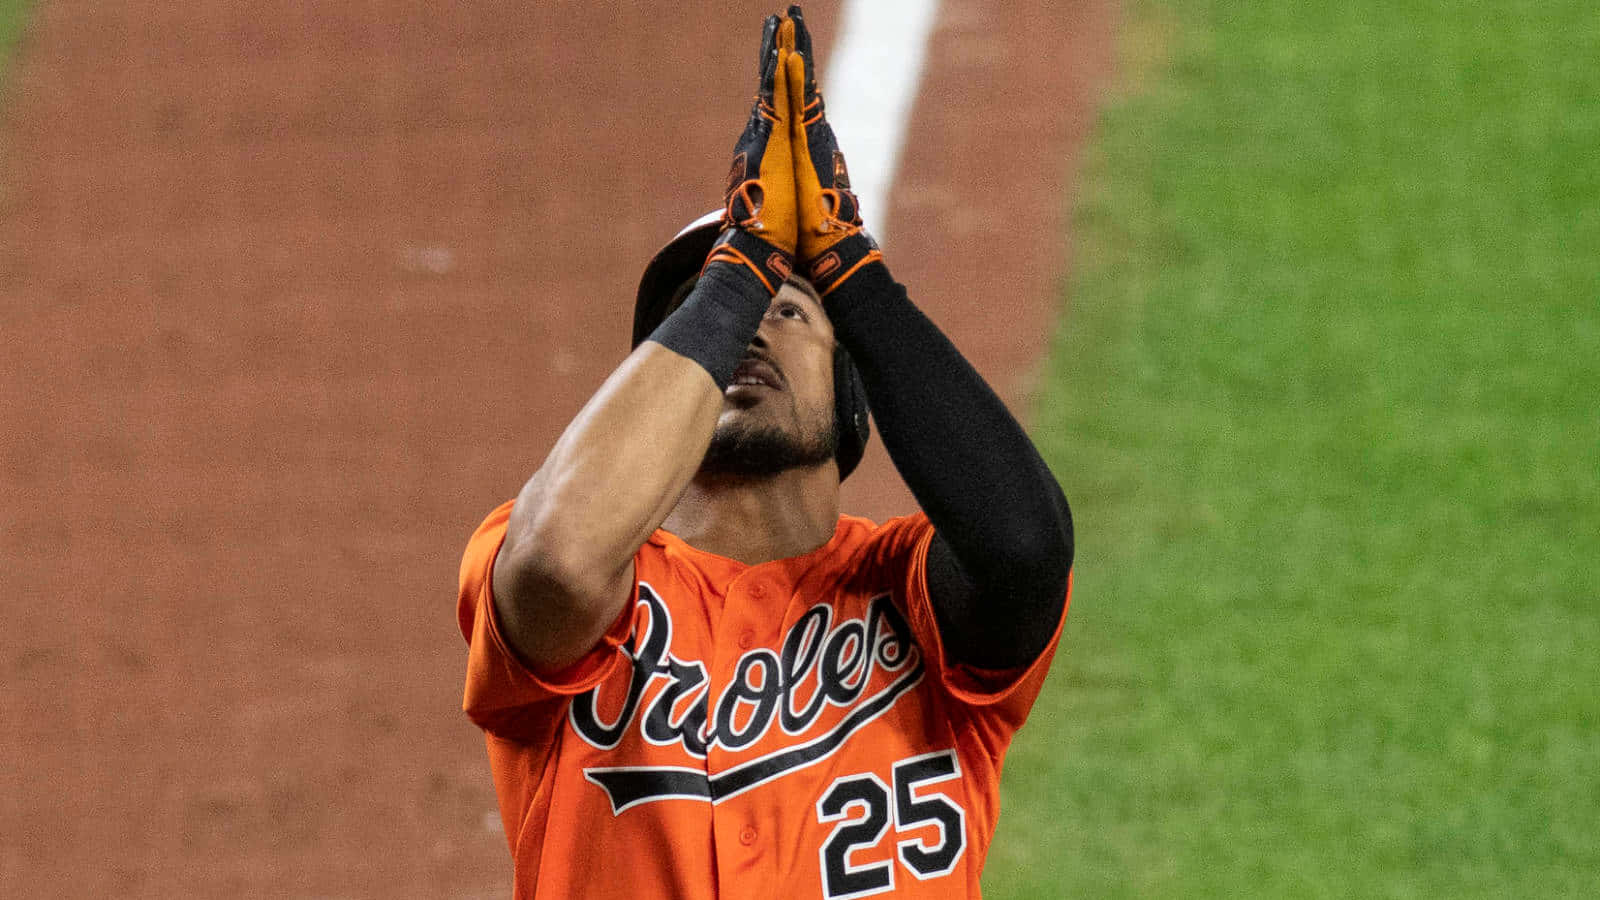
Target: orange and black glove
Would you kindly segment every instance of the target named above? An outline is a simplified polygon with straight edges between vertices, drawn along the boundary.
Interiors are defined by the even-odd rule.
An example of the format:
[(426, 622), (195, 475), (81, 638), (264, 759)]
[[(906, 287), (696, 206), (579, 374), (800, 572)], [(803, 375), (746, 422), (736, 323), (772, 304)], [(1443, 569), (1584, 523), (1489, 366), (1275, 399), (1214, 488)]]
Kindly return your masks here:
[(765, 20), (761, 44), (758, 92), (747, 124), (737, 143), (725, 190), (724, 229), (707, 258), (707, 268), (718, 262), (751, 270), (772, 296), (792, 272), (797, 244), (795, 172), (791, 146), (789, 60), (795, 45), (795, 23), (774, 15)]
[(815, 82), (813, 44), (798, 5), (790, 6), (785, 20), (794, 27), (794, 52), (787, 57), (787, 87), (793, 114), (790, 121), (798, 211), (797, 259), (803, 272), (824, 298), (869, 263), (883, 259), (877, 245), (863, 229), (856, 197), (850, 190), (848, 171), (831, 127), (826, 119), (823, 100)]

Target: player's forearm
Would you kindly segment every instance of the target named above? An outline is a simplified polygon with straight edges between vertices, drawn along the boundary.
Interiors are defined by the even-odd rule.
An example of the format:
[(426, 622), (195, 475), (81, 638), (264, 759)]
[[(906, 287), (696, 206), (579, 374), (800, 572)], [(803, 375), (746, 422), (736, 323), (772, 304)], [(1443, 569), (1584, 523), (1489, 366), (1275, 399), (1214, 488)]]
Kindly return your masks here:
[(767, 308), (769, 297), (753, 275), (716, 264), (709, 268), (689, 297), (609, 378), (571, 424), (514, 502), (494, 572), (494, 597), (510, 642), (532, 663), (553, 667), (576, 659), (599, 639), (627, 599), (634, 555), (671, 510), (700, 465), (723, 406), (723, 391)]
[(659, 345), (647, 341), (625, 360), (583, 408), (518, 495), (508, 523), (507, 546), (537, 557), (536, 563), (556, 571), (561, 579), (607, 580), (624, 570), (641, 544), (664, 518), (700, 464), (722, 405), (721, 393), (703, 367)]
[(573, 421), (546, 460), (518, 494), (493, 571), (493, 599), (507, 643), (528, 663), (544, 671), (561, 669), (588, 653), (621, 611), (631, 590), (633, 556), (693, 473), (713, 427), (721, 403), (710, 377), (699, 366), (655, 344), (644, 344), (619, 367)]
[(752, 274), (716, 264), (709, 268), (684, 303), (617, 369), (575, 419), (519, 495), (508, 524), (508, 543), (524, 544), (573, 577), (606, 579), (625, 569), (637, 549), (664, 520), (701, 463), (723, 404), (723, 394), (771, 299)]
[(1072, 525), (1068, 504), (1057, 482), (1015, 417), (934, 323), (918, 310), (880, 262), (868, 265), (826, 299), (838, 337), (850, 351), (862, 375), (875, 421), (889, 454), (940, 536), (992, 604), (1059, 605), (1072, 559)]

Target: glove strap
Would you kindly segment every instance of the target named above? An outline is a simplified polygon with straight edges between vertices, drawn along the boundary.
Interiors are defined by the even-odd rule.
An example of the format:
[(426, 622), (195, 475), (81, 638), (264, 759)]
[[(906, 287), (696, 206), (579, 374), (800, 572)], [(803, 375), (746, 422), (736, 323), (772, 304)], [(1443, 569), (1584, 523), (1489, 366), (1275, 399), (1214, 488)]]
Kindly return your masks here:
[(883, 256), (876, 243), (866, 231), (857, 229), (855, 233), (834, 244), (810, 263), (807, 276), (821, 297), (825, 298), (868, 264), (882, 260)]
[(732, 227), (725, 216), (724, 229), (707, 257), (706, 264), (708, 268), (715, 263), (723, 263), (747, 270), (755, 275), (766, 289), (769, 297), (776, 294), (793, 271), (793, 260), (791, 255), (738, 227)]

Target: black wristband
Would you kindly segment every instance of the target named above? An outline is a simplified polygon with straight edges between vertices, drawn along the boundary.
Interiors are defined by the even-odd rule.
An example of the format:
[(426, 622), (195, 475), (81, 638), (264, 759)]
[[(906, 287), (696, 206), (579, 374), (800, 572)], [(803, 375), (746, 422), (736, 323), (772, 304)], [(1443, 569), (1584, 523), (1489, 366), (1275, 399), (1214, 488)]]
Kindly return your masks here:
[(770, 305), (771, 296), (755, 272), (744, 266), (714, 262), (706, 266), (695, 286), (680, 306), (666, 317), (648, 339), (696, 362), (710, 374), (720, 391), (727, 388), (736, 369)]

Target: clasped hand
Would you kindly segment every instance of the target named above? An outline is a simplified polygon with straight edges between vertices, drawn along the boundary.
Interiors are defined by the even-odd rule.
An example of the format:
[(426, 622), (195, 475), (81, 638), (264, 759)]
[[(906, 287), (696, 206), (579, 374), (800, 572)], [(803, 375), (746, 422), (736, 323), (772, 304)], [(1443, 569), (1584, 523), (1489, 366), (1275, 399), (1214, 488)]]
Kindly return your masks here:
[(707, 260), (749, 266), (773, 294), (796, 265), (824, 297), (867, 262), (882, 257), (863, 229), (855, 195), (850, 190), (847, 166), (825, 114), (825, 106), (815, 80), (813, 43), (799, 6), (790, 6), (785, 16), (769, 16), (764, 23), (761, 43), (758, 90), (748, 121), (737, 143), (724, 194), (724, 234)]

